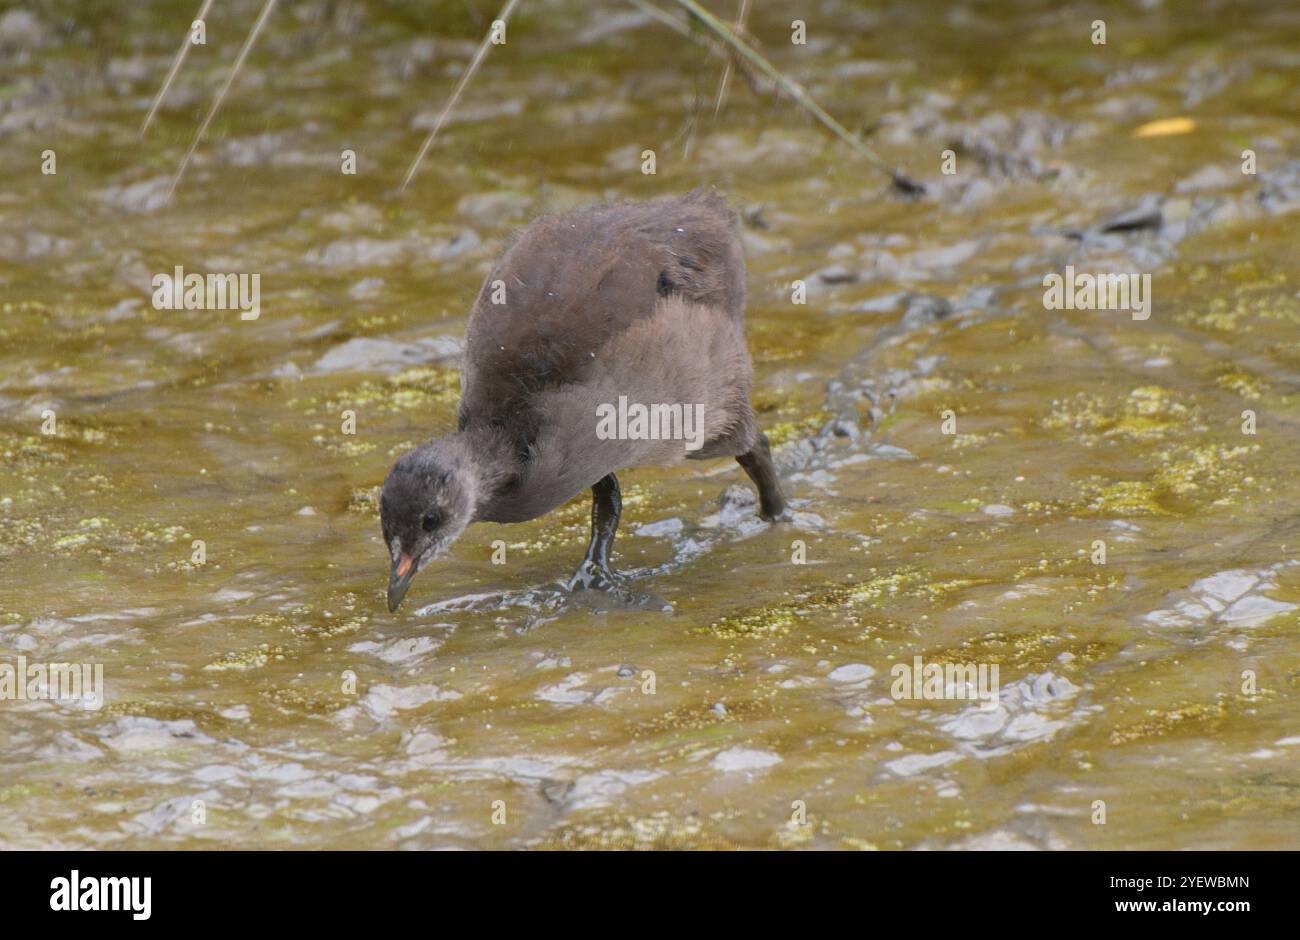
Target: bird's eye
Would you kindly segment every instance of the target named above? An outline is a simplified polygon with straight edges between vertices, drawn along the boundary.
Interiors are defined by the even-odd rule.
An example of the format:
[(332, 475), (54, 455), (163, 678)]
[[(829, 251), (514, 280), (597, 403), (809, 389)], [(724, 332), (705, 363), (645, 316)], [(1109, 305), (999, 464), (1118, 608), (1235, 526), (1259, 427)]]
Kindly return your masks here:
[(440, 513), (436, 511), (431, 511), (426, 513), (422, 516), (421, 523), (423, 530), (427, 532), (432, 531), (440, 526), (442, 521), (442, 517)]

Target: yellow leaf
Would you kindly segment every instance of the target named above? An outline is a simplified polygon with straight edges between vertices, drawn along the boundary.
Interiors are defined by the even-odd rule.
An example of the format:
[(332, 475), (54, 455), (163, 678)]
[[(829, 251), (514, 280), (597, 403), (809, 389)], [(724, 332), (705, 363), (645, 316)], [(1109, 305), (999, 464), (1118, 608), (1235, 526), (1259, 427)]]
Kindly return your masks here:
[(1138, 138), (1157, 137), (1184, 134), (1189, 133), (1195, 129), (1196, 123), (1192, 119), (1183, 117), (1156, 120), (1142, 125), (1133, 132), (1133, 137)]

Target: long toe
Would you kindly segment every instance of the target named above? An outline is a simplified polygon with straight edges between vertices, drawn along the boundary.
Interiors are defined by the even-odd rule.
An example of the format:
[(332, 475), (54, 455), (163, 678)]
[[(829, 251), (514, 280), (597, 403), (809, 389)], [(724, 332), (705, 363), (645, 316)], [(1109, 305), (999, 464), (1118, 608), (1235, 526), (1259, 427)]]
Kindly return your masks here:
[(567, 583), (566, 587), (570, 592), (588, 589), (609, 591), (617, 588), (618, 579), (614, 572), (608, 567), (602, 567), (590, 561), (584, 561)]

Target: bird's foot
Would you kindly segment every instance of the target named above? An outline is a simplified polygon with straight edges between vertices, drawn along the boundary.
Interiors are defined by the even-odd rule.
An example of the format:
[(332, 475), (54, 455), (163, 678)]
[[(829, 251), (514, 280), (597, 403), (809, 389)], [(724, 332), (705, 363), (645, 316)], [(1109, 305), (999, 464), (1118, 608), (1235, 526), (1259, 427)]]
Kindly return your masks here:
[(761, 510), (759, 514), (761, 519), (766, 522), (773, 523), (789, 523), (794, 521), (794, 515), (788, 506), (782, 506), (779, 511)]
[(619, 579), (607, 565), (603, 566), (589, 559), (583, 561), (574, 574), (565, 585), (566, 589), (570, 592), (581, 590), (617, 591)]
[(570, 594), (570, 605), (599, 613), (633, 610), (673, 611), (672, 605), (658, 595), (630, 590), (624, 584), (624, 578), (616, 574), (608, 567), (586, 559), (565, 585)]

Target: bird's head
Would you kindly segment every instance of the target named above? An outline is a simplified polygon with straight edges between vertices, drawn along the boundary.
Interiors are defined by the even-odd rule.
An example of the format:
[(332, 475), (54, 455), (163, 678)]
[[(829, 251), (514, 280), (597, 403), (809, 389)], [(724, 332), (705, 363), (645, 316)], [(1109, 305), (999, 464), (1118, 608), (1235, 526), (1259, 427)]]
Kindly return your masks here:
[(435, 442), (404, 454), (391, 469), (383, 485), (380, 500), (380, 515), (384, 541), (391, 557), (391, 570), (387, 596), (390, 611), (396, 612), (416, 573), (432, 560), (444, 553), (472, 520), (474, 507), (473, 479), (456, 454), (441, 448)]

